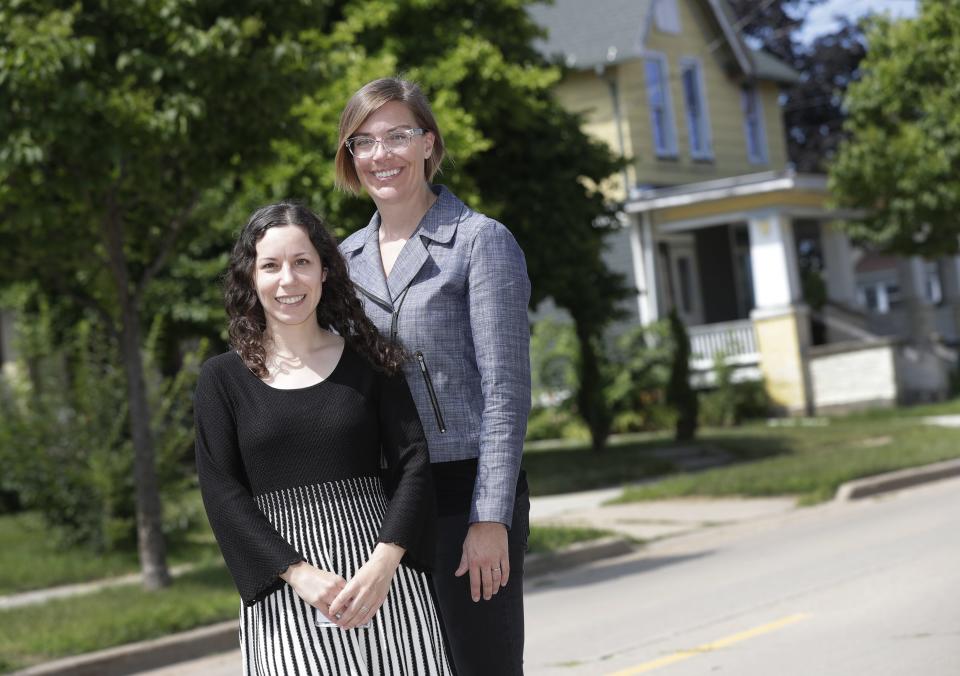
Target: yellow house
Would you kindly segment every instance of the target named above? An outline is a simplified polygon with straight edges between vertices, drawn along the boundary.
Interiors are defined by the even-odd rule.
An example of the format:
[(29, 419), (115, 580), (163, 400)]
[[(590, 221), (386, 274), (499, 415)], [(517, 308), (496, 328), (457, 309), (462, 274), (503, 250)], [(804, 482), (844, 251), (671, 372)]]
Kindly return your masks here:
[[(945, 365), (952, 355), (906, 347), (898, 340), (872, 331), (857, 284), (856, 262), (864, 257), (831, 222), (846, 215), (830, 210), (825, 176), (796, 174), (788, 165), (784, 124), (778, 100), (782, 86), (797, 81), (800, 74), (767, 53), (751, 49), (742, 39), (726, 0), (555, 0), (551, 5), (533, 5), (531, 15), (547, 32), (537, 46), (544, 55), (566, 66), (567, 74), (554, 93), (567, 108), (585, 115), (585, 130), (631, 161), (628, 167), (605, 188), (609, 196), (622, 204), (623, 227), (611, 245), (610, 265), (624, 272), (638, 291), (633, 320), (647, 325), (675, 307), (689, 329), (696, 368), (708, 383), (717, 354), (737, 365), (740, 378), (763, 378), (772, 401), (785, 413), (804, 413), (943, 396), (947, 386)], [(800, 261), (807, 249), (815, 252), (823, 271), (827, 301), (816, 309), (817, 340), (811, 334), (811, 310), (804, 298)], [(902, 261), (898, 297), (923, 300), (925, 284), (923, 261)], [(960, 263), (951, 262), (956, 291), (956, 306), (960, 309)]]

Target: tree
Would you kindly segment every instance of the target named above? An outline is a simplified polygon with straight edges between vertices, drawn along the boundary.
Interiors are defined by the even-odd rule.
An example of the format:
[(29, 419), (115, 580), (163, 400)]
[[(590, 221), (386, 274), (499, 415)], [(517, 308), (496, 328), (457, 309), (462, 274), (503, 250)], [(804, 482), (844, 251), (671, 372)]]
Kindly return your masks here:
[(883, 18), (874, 20), (868, 32), (869, 51), (862, 65), (864, 73), (861, 81), (852, 85), (844, 102), (850, 114), (844, 129), (850, 134), (830, 169), (830, 189), (838, 206), (864, 210), (861, 216), (847, 224), (850, 234), (872, 241), (881, 248), (905, 254), (936, 256), (957, 253), (960, 230), (960, 186), (956, 180), (960, 173), (960, 80), (955, 76), (960, 69), (960, 1), (952, 0), (941, 2), (922, 2), (916, 19), (893, 22)]
[(698, 417), (698, 397), (690, 382), (690, 371), (689, 364), (691, 353), (690, 341), (686, 329), (675, 308), (668, 315), (672, 348), (670, 375), (666, 390), (666, 400), (674, 409), (677, 415), (675, 426), (675, 441), (691, 441), (696, 433)]
[(741, 23), (741, 30), (748, 40), (791, 66), (800, 73), (801, 81), (785, 88), (782, 108), (787, 135), (788, 157), (798, 171), (824, 171), (844, 136), (842, 126), (845, 115), (842, 100), (847, 87), (859, 77), (859, 65), (866, 51), (866, 42), (860, 26), (844, 19), (836, 32), (819, 36), (809, 44), (798, 42), (797, 31), (803, 27), (805, 13), (825, 0), (780, 0), (770, 3), (758, 3), (747, 0), (732, 0), (731, 4)]
[(169, 584), (142, 353), (145, 305), (181, 243), (205, 238), (206, 223), (197, 218), (208, 190), (231, 185), (237, 175), (272, 158), (270, 143), (294, 124), (290, 108), (311, 76), (298, 35), (301, 28), (323, 18), (325, 3), (196, 2), (156, 0), (135, 3), (89, 2), (72, 4), (43, 0), (28, 3), (6, 0), (0, 4), (0, 201), (0, 283), (34, 278), (45, 293), (72, 300), (96, 313), (120, 344), (129, 409), (127, 418), (133, 447), (138, 549), (146, 587), (155, 588)]

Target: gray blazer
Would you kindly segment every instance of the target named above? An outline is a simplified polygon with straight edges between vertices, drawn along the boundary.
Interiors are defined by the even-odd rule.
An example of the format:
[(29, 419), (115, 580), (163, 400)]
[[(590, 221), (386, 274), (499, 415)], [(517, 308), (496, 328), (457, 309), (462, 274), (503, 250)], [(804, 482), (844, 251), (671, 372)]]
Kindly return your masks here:
[(442, 185), (431, 187), (439, 197), (401, 251), (388, 278), (384, 276), (378, 242), (379, 214), (375, 213), (368, 226), (347, 238), (340, 246), (367, 314), (382, 333), (395, 335), (414, 358), (407, 364), (406, 375), (426, 434), (432, 463), (478, 458), (478, 472), (469, 520), (511, 523), (516, 486), (531, 399), (530, 386), (528, 305), (531, 289), (524, 257), (512, 234), (502, 224), (470, 209)]

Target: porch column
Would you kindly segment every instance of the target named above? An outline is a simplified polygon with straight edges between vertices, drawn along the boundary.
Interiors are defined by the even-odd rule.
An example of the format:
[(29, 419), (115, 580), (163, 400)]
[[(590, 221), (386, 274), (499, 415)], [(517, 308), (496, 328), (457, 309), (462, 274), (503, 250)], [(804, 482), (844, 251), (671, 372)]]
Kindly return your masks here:
[(852, 249), (848, 236), (833, 223), (823, 222), (821, 229), (821, 240), (824, 259), (825, 279), (828, 298), (850, 308), (856, 308), (856, 292), (855, 275)]
[(898, 258), (897, 267), (901, 297), (905, 311), (905, 324), (906, 336), (912, 342), (920, 344), (929, 343), (935, 330), (934, 309), (928, 297), (926, 290), (926, 263), (923, 258), (916, 256)]
[(950, 256), (940, 260), (941, 279), (943, 287), (943, 302), (950, 311), (952, 334), (944, 337), (954, 340), (960, 337), (960, 256)]
[(786, 413), (803, 414), (813, 412), (807, 351), (810, 345), (809, 310), (803, 303), (792, 224), (786, 216), (776, 210), (753, 213), (748, 219), (751, 265), (754, 288), (755, 307), (751, 314), (756, 333), (761, 369), (764, 376), (766, 389), (774, 404)]
[(659, 307), (656, 267), (656, 254), (653, 238), (653, 229), (651, 216), (649, 212), (642, 212), (631, 226), (630, 235), (630, 240), (634, 271), (634, 275), (638, 289), (638, 311), (641, 325), (646, 326), (658, 320), (660, 316)]

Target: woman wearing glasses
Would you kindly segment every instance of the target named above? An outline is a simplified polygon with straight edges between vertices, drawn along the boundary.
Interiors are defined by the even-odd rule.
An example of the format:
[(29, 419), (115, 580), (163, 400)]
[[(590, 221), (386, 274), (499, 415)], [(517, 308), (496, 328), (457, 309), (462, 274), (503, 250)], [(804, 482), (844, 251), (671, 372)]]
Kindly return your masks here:
[(438, 552), (432, 581), (458, 675), (522, 674), (523, 634), (522, 571), (528, 533), (529, 495), (520, 463), (530, 399), (528, 306), (530, 289), (524, 257), (513, 236), (503, 225), (469, 208), (445, 187), (430, 184), (444, 156), (444, 141), (426, 98), (415, 84), (396, 77), (368, 82), (352, 96), (341, 115), (336, 170), (338, 186), (355, 194), (364, 189), (378, 209), (368, 225), (340, 245), (367, 314), (382, 333), (399, 340), (410, 356), (404, 370), (426, 434), (440, 516)]

